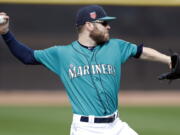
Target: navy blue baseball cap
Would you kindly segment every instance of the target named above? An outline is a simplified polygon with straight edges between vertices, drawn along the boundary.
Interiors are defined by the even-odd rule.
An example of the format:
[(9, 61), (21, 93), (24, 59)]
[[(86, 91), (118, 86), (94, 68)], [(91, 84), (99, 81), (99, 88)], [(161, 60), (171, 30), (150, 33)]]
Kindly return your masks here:
[(108, 16), (104, 9), (101, 6), (97, 5), (89, 5), (91, 6), (86, 6), (81, 8), (77, 13), (76, 20), (76, 26), (79, 26), (85, 24), (87, 22), (92, 22), (97, 20), (102, 21), (110, 21), (116, 19), (116, 17), (114, 17)]

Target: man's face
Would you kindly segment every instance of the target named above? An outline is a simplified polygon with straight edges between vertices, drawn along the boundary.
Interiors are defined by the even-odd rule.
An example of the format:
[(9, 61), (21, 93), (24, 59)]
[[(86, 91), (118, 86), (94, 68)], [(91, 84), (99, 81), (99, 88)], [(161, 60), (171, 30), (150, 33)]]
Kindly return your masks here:
[(93, 25), (94, 25), (94, 29), (90, 32), (90, 37), (95, 41), (97, 45), (103, 44), (109, 40), (109, 33), (110, 27), (107, 22), (94, 22)]

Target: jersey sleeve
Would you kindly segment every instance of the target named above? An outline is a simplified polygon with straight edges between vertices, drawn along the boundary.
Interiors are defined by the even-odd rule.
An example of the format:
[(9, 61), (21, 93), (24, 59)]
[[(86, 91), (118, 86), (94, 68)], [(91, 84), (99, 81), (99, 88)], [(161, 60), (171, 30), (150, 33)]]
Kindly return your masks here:
[(59, 70), (59, 60), (60, 62), (58, 55), (58, 50), (57, 46), (55, 46), (42, 50), (35, 50), (34, 52), (34, 56), (36, 60), (44, 65), (49, 69), (55, 73), (58, 74)]
[(138, 51), (136, 50), (138, 50), (138, 46), (134, 44), (123, 40), (119, 40), (118, 42), (120, 50), (121, 62), (122, 63), (126, 62), (128, 59), (128, 58), (133, 57), (135, 57)]

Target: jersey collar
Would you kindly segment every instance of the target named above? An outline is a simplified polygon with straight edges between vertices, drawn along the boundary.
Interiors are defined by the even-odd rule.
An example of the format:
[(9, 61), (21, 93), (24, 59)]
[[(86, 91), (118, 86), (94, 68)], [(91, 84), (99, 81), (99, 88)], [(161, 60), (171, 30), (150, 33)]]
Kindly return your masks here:
[(72, 44), (73, 48), (77, 51), (87, 56), (90, 55), (92, 55), (94, 52), (98, 51), (101, 47), (101, 45), (98, 45), (93, 48), (94, 49), (89, 49), (86, 47), (82, 45), (77, 41), (74, 41)]

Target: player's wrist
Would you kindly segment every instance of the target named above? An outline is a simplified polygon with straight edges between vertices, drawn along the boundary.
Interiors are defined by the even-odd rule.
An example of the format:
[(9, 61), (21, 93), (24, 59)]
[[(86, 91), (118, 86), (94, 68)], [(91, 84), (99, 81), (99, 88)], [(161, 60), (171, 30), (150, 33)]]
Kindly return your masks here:
[(172, 61), (170, 56), (168, 56), (168, 58), (167, 63), (170, 69), (172, 68)]
[(6, 29), (1, 32), (0, 33), (2, 35), (4, 35), (8, 33), (9, 32), (9, 28)]

